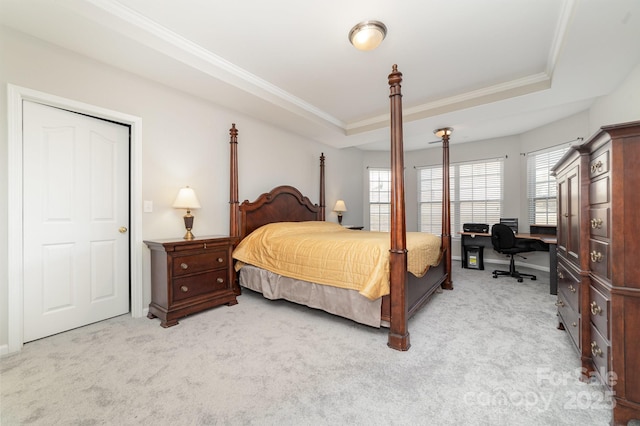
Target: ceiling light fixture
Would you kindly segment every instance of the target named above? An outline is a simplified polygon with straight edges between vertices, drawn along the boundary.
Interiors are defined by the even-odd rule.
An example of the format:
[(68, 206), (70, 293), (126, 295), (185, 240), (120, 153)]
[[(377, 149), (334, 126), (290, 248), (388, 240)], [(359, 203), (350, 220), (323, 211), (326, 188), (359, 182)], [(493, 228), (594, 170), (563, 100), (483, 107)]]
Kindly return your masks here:
[(349, 40), (353, 46), (360, 50), (367, 51), (377, 48), (385, 38), (387, 31), (386, 26), (381, 22), (373, 20), (375, 21), (367, 21), (361, 22), (354, 26), (349, 33)]

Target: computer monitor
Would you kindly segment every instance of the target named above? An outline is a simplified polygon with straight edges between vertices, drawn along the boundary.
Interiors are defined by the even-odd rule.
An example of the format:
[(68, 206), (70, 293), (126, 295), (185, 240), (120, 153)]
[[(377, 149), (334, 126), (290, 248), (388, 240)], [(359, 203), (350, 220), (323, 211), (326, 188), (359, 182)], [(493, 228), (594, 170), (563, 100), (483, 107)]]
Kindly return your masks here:
[(514, 233), (518, 233), (518, 218), (500, 218), (500, 223), (508, 226), (512, 229)]

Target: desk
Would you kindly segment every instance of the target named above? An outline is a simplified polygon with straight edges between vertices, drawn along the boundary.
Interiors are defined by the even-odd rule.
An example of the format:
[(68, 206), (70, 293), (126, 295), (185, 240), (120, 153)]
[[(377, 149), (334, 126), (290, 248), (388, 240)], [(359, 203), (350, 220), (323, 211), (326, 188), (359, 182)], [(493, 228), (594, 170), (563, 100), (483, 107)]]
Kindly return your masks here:
[[(549, 251), (550, 271), (549, 270), (550, 286), (550, 294), (557, 295), (557, 250), (556, 252), (557, 238), (555, 235), (541, 234), (517, 233), (515, 238), (522, 239), (536, 240), (541, 242), (539, 250), (535, 251)], [(458, 232), (461, 237), (461, 249), (462, 267), (465, 267), (467, 261), (464, 246), (472, 246), (493, 247), (491, 240), (491, 233), (486, 233)]]

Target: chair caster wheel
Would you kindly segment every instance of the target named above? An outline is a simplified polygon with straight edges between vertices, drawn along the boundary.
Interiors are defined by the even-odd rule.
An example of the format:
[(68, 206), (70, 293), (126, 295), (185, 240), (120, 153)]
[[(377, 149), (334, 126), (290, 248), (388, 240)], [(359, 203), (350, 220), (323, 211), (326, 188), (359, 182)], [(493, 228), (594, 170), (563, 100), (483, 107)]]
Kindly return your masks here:
[(518, 278), (517, 281), (519, 282), (523, 282), (523, 279), (522, 278)]
[(497, 278), (497, 275), (495, 274), (494, 273), (493, 278)]
[(531, 280), (533, 281), (537, 280), (537, 277), (532, 277)]

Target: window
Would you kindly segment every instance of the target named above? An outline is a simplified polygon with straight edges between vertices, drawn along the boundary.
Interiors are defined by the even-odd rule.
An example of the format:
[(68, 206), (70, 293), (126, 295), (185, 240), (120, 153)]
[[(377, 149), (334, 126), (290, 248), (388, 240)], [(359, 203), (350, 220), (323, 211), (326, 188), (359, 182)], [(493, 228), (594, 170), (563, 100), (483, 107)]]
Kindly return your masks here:
[[(484, 223), (491, 224), (499, 222), (502, 203), (503, 159), (492, 159), (472, 162), (450, 164), (450, 187), (452, 234), (461, 231), (463, 223)], [(419, 221), (418, 225), (421, 232), (427, 232), (435, 234), (441, 234), (442, 222), (442, 166), (433, 166), (419, 169), (418, 177), (419, 199)]]
[(418, 175), (419, 198), (418, 203), (419, 208), (418, 229), (422, 232), (426, 232), (434, 234), (441, 234), (442, 226), (442, 186), (443, 178), (442, 167), (437, 167), (419, 168)]
[(369, 196), (370, 228), (371, 231), (377, 231), (390, 232), (390, 227), (391, 173), (390, 169), (369, 168)]
[(554, 148), (539, 151), (527, 154), (527, 192), (529, 216), (529, 224), (540, 224), (557, 225), (557, 220), (556, 183), (555, 178), (550, 175), (550, 170), (560, 159), (568, 149), (568, 147)]

